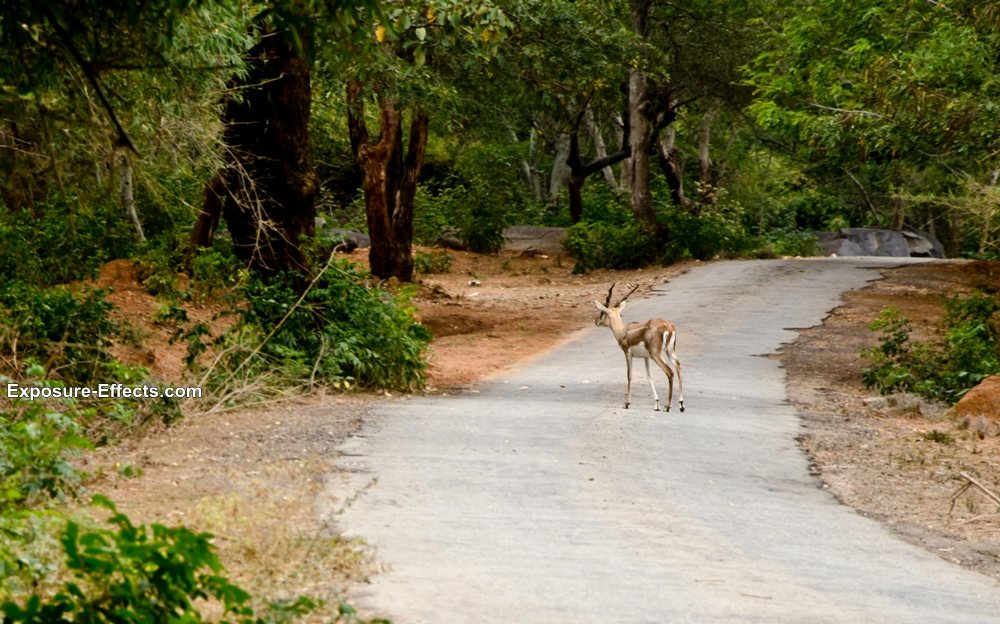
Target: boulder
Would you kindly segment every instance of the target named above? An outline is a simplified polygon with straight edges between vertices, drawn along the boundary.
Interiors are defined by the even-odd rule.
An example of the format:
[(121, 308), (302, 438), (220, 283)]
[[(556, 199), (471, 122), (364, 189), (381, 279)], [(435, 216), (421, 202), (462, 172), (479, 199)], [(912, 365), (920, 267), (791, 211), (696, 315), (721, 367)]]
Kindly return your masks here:
[(336, 228), (328, 228), (321, 231), (321, 236), (339, 245), (341, 251), (349, 252), (359, 248), (365, 248), (370, 247), (371, 241), (368, 235), (356, 230), (351, 230)]
[(944, 257), (943, 248), (939, 242), (929, 235), (911, 230), (899, 231), (881, 228), (845, 228), (835, 232), (818, 232), (817, 237), (824, 255), (849, 256), (916, 257)]
[(995, 375), (986, 378), (975, 387), (965, 394), (961, 400), (952, 408), (954, 415), (969, 422), (982, 417), (994, 423), (1000, 423), (1000, 375)]
[(945, 258), (944, 247), (934, 236), (928, 233), (918, 232), (911, 230), (903, 230), (902, 233), (906, 241), (909, 248), (911, 257), (922, 257)]
[(566, 235), (566, 229), (558, 227), (512, 226), (503, 230), (504, 244), (503, 249), (509, 251), (534, 251), (546, 254), (557, 255), (564, 253), (562, 242)]

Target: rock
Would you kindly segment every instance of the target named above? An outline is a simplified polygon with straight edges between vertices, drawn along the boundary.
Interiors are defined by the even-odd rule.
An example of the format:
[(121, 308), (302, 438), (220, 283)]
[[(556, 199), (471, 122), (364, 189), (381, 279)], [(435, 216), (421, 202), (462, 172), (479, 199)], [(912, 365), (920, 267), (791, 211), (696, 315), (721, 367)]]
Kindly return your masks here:
[(349, 252), (359, 248), (365, 248), (370, 247), (371, 243), (370, 237), (366, 234), (355, 230), (349, 230), (337, 228), (329, 228), (321, 231), (321, 236), (331, 241), (340, 245), (340, 251)]
[(986, 378), (975, 387), (965, 394), (962, 398), (952, 409), (953, 414), (960, 419), (964, 419), (967, 422), (973, 422), (982, 417), (995, 424), (1000, 422), (1000, 375), (995, 375)]
[(910, 250), (910, 257), (922, 257), (945, 258), (944, 247), (933, 235), (927, 233), (908, 230), (903, 230), (902, 233)]
[(881, 228), (845, 228), (835, 232), (816, 232), (820, 246), (826, 256), (835, 255), (839, 257), (850, 256), (914, 257), (944, 257), (943, 247), (933, 236), (911, 230), (899, 231)]
[(511, 226), (502, 231), (505, 243), (503, 249), (510, 251), (518, 251), (522, 252), (532, 250), (542, 254), (558, 255), (563, 253), (562, 242), (566, 235), (566, 229), (557, 227)]

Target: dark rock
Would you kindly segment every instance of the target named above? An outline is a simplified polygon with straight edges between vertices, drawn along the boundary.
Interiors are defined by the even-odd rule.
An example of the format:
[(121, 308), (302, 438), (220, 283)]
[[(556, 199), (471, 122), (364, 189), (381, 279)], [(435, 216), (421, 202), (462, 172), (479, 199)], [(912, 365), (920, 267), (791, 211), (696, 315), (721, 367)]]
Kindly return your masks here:
[(562, 242), (566, 235), (566, 229), (557, 227), (515, 226), (510, 226), (503, 231), (504, 243), (503, 250), (524, 252), (531, 250), (537, 253), (556, 255), (563, 254)]
[(819, 244), (825, 255), (847, 256), (918, 257), (944, 257), (943, 248), (932, 236), (911, 230), (899, 231), (881, 228), (844, 228), (837, 232), (817, 232)]
[(337, 228), (329, 228), (321, 231), (321, 236), (337, 244), (340, 251), (349, 252), (359, 248), (365, 248), (370, 247), (371, 243), (370, 237), (366, 234), (355, 230), (349, 230)]

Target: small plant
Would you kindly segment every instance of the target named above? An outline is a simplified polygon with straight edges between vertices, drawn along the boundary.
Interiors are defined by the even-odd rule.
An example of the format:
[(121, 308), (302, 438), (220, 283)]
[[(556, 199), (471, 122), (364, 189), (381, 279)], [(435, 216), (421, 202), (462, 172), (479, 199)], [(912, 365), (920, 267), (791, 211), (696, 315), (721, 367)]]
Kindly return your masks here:
[(416, 272), (424, 274), (439, 274), (449, 272), (454, 259), (453, 256), (444, 250), (438, 250), (430, 252), (417, 252), (414, 256), (414, 267)]
[[(94, 504), (111, 511), (110, 528), (86, 527), (72, 520), (66, 522), (60, 540), (65, 556), (66, 569), (71, 575), (51, 597), (35, 594), (19, 603), (9, 600), (2, 604), (3, 620), (10, 623), (69, 622), (115, 623), (136, 622), (206, 622), (200, 610), (210, 601), (220, 606), (226, 620), (248, 624), (267, 620), (258, 619), (250, 605), (251, 595), (222, 576), (223, 569), (215, 553), (209, 533), (196, 533), (184, 527), (172, 528), (157, 524), (136, 526), (105, 497), (94, 497)], [(287, 615), (302, 615), (314, 609), (316, 605), (308, 599), (300, 598), (293, 602), (275, 606), (275, 611)]]
[(952, 445), (955, 441), (955, 437), (951, 434), (935, 429), (933, 430), (920, 432), (920, 435), (923, 439), (943, 445)]
[(186, 311), (183, 307), (173, 303), (162, 304), (154, 315), (152, 321), (158, 325), (168, 325), (175, 326), (189, 321), (188, 316)]
[(926, 397), (954, 403), (987, 376), (1000, 373), (1000, 334), (995, 317), (1000, 307), (996, 298), (978, 291), (964, 297), (956, 296), (946, 302), (945, 333), (943, 341), (938, 345), (909, 339), (912, 330), (910, 321), (895, 308), (886, 308), (870, 326), (873, 331), (882, 331), (878, 346), (866, 349), (861, 354), (872, 363), (861, 373), (864, 384), (883, 393), (912, 391)]

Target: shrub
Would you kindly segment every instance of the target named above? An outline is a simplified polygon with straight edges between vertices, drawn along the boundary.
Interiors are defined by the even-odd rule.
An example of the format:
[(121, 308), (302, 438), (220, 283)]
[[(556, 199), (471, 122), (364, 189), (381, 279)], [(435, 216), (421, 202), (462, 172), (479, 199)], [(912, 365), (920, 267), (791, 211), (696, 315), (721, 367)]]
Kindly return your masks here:
[(208, 533), (196, 533), (184, 527), (169, 528), (160, 524), (136, 526), (106, 498), (95, 496), (94, 503), (111, 511), (110, 528), (86, 527), (72, 520), (66, 522), (60, 538), (65, 558), (65, 567), (72, 577), (62, 583), (52, 596), (33, 595), (21, 601), (7, 600), (2, 604), (3, 620), (12, 623), (57, 623), (83, 622), (112, 624), (138, 622), (207, 622), (201, 611), (208, 600), (220, 606), (226, 621), (252, 623), (283, 620), (293, 615), (303, 615), (316, 606), (307, 599), (275, 605), (268, 617), (258, 618), (250, 605), (251, 595), (225, 578)]
[(219, 368), (210, 374), (209, 384), (217, 387), (230, 384), (248, 371), (259, 371), (310, 382), (318, 381), (333, 385), (347, 384), (368, 387), (405, 389), (422, 384), (425, 365), (422, 355), (431, 336), (426, 329), (414, 321), (414, 310), (409, 304), (407, 290), (396, 294), (366, 284), (366, 276), (348, 261), (331, 257), (330, 262), (303, 294), (292, 279), (280, 276), (272, 279), (249, 278), (240, 288), (246, 301), (239, 323), (222, 338), (223, 350), (228, 354)]
[(417, 252), (414, 256), (414, 268), (418, 273), (429, 274), (447, 273), (450, 269), (454, 259), (452, 255), (443, 250), (428, 252)]
[(16, 281), (39, 285), (60, 284), (92, 276), (103, 263), (113, 259), (125, 257), (132, 251), (132, 239), (128, 224), (115, 207), (106, 205), (85, 205), (75, 195), (53, 197), (46, 203), (35, 204), (33, 210), (4, 214), (0, 209), (0, 284)]
[(0, 291), (0, 353), (16, 354), (23, 361), (45, 362), (45, 372), (69, 382), (84, 384), (107, 376), (107, 366), (114, 360), (106, 350), (119, 329), (109, 315), (114, 306), (105, 300), (108, 291), (97, 289), (72, 290), (64, 286), (45, 288), (15, 282)]
[(632, 223), (621, 226), (606, 222), (582, 222), (569, 227), (563, 246), (575, 260), (573, 273), (584, 273), (600, 268), (629, 269), (644, 266), (655, 260), (657, 256), (657, 249), (654, 236), (644, 231), (638, 223)]
[(910, 340), (911, 322), (895, 308), (886, 308), (870, 326), (872, 330), (882, 332), (878, 346), (864, 350), (861, 355), (872, 364), (863, 371), (862, 379), (866, 386), (874, 388), (883, 393), (898, 391), (912, 391), (928, 397), (953, 403), (986, 377), (1000, 372), (1000, 331), (996, 318), (1000, 305), (996, 297), (976, 291), (968, 296), (957, 296), (946, 301), (945, 334), (940, 345)]

